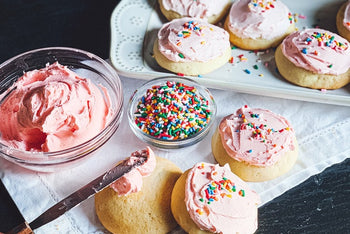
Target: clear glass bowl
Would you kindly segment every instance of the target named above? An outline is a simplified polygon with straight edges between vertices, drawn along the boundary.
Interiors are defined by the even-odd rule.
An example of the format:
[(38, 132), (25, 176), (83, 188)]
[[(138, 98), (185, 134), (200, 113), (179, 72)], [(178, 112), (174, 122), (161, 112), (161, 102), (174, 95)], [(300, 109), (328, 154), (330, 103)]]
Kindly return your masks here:
[[(135, 91), (129, 101), (127, 111), (129, 124), (132, 130), (138, 138), (148, 143), (160, 148), (172, 149), (186, 147), (197, 143), (203, 139), (208, 133), (214, 122), (216, 114), (216, 105), (213, 97), (208, 89), (189, 78), (173, 76), (167, 76), (154, 79), (147, 82), (141, 87)], [(139, 107), (140, 101), (149, 108), (152, 106), (149, 101), (151, 97), (147, 98), (146, 93), (150, 90), (157, 90), (157, 93), (161, 96), (159, 89), (167, 84), (167, 82), (178, 82), (190, 87), (194, 87), (196, 91), (189, 94), (199, 101), (199, 111), (202, 110), (199, 118), (192, 110), (192, 104), (185, 101), (186, 105), (182, 105), (180, 99), (167, 100), (163, 100), (162, 108), (166, 110), (165, 113), (159, 115), (159, 111), (155, 106), (153, 112), (147, 113), (146, 109)], [(186, 109), (190, 111), (188, 117), (185, 114)], [(205, 117), (204, 112), (211, 113)], [(148, 116), (158, 117), (152, 119)], [(180, 137), (182, 134), (188, 137)], [(174, 88), (176, 94), (178, 89)], [(198, 128), (197, 132), (194, 128)], [(173, 104), (175, 101), (175, 108)], [(204, 120), (203, 123), (199, 121)], [(173, 90), (172, 88), (167, 90)]]
[(19, 55), (6, 61), (0, 65), (0, 94), (4, 93), (15, 81), (22, 76), (24, 72), (43, 68), (48, 64), (56, 62), (66, 66), (80, 76), (91, 80), (98, 87), (101, 85), (106, 88), (110, 97), (111, 107), (114, 111), (110, 121), (100, 133), (91, 139), (79, 145), (63, 150), (52, 152), (35, 152), (19, 150), (0, 143), (0, 155), (4, 158), (23, 167), (36, 171), (51, 172), (63, 169), (77, 165), (106, 143), (115, 132), (119, 126), (122, 115), (123, 107), (123, 94), (121, 82), (117, 73), (106, 61), (91, 53), (77, 49), (60, 47), (52, 47), (50, 48), (43, 48), (27, 52)]

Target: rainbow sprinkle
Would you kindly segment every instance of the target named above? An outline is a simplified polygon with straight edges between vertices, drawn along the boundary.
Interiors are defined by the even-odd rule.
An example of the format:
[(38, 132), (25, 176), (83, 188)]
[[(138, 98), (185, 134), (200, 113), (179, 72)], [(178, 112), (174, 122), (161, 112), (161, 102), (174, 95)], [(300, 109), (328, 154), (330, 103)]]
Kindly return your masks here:
[(305, 42), (309, 45), (314, 41), (316, 40), (318, 42), (318, 46), (324, 46), (329, 47), (336, 50), (346, 50), (348, 49), (348, 45), (345, 44), (337, 41), (336, 39), (335, 41), (335, 37), (327, 33), (314, 32), (311, 36), (306, 38)]
[(254, 9), (256, 11), (260, 12), (264, 12), (271, 9), (275, 8), (274, 3), (277, 0), (251, 0), (249, 4), (248, 2), (248, 6), (250, 9)]
[(289, 12), (288, 14), (288, 18), (291, 25), (292, 24), (294, 19), (292, 14)]
[[(198, 22), (193, 21), (189, 21), (183, 24), (183, 30), (178, 33), (178, 37), (182, 37), (185, 38), (189, 37), (194, 33), (200, 36), (202, 35), (202, 30), (207, 26), (200, 26)], [(204, 41), (203, 43), (205, 43)]]
[[(243, 123), (240, 125), (240, 129), (238, 132), (242, 130), (251, 130), (252, 135), (252, 139), (258, 140), (262, 142), (266, 142), (267, 135), (278, 132), (288, 131), (291, 129), (288, 127), (284, 128), (277, 130), (276, 130), (272, 128), (268, 128), (268, 126), (264, 124), (257, 124), (250, 122), (247, 120), (245, 115), (243, 114), (239, 114), (238, 118), (241, 118)], [(254, 112), (249, 112), (250, 117), (253, 118), (259, 119), (260, 118), (259, 114), (253, 113)], [(247, 153), (252, 153), (252, 150), (248, 150)]]
[[(199, 200), (208, 204), (209, 205), (213, 202), (218, 201), (224, 198), (224, 197), (231, 198), (233, 193), (236, 192), (236, 187), (234, 183), (229, 179), (225, 177), (222, 177), (222, 179), (218, 181), (213, 180), (213, 181), (207, 184), (204, 190), (205, 194), (205, 196), (200, 198)], [(245, 192), (242, 188), (239, 192), (239, 195), (243, 197), (245, 196)]]
[[(185, 39), (191, 37), (191, 35), (195, 34), (199, 36), (203, 36), (202, 30), (206, 28), (206, 26), (203, 26), (199, 25), (199, 23), (195, 21), (188, 21), (183, 24), (183, 28), (177, 34), (177, 35), (179, 38), (179, 39), (176, 44), (177, 46), (181, 46), (182, 44), (180, 40)], [(183, 59), (185, 59), (185, 56), (181, 53), (179, 53), (178, 56)], [(201, 40), (200, 43), (202, 45), (206, 44), (206, 42), (205, 40)], [(213, 30), (211, 27), (210, 30)]]
[(166, 84), (154, 86), (146, 91), (146, 93), (139, 101), (135, 113), (135, 124), (145, 133), (157, 138), (169, 140), (185, 139), (201, 131), (210, 121), (212, 113), (209, 107), (209, 101), (199, 94), (195, 87), (185, 85), (184, 83), (167, 81)]

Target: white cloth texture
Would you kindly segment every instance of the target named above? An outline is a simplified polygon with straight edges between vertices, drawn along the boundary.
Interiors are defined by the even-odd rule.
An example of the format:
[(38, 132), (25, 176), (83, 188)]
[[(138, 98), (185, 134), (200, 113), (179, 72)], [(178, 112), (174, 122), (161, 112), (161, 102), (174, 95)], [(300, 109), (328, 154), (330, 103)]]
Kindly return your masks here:
[[(350, 129), (350, 107), (265, 97), (222, 90), (210, 89), (217, 104), (217, 116), (212, 130), (202, 141), (195, 145), (180, 149), (167, 150), (151, 147), (158, 156), (166, 158), (174, 162), (184, 171), (190, 168), (196, 163), (202, 161), (215, 163), (211, 148), (211, 137), (223, 117), (234, 112), (243, 105), (247, 105), (253, 108), (259, 108), (268, 109), (287, 118), (295, 130), (299, 146), (299, 157), (291, 171), (281, 177), (267, 182), (249, 183), (251, 187), (261, 196), (262, 205), (302, 182), (313, 175), (319, 173), (329, 166), (342, 161), (350, 156), (350, 147), (348, 137), (348, 133)], [(144, 148), (148, 145), (136, 137), (129, 126), (126, 114), (127, 103), (133, 92), (146, 81), (121, 77), (124, 90), (124, 114), (119, 128), (113, 136), (103, 147), (87, 160), (82, 162), (79, 166), (59, 172), (51, 173), (44, 173), (34, 172), (20, 167), (2, 158), (0, 160), (0, 177), (26, 220), (30, 222), (54, 204), (86, 184), (110, 168), (119, 161), (129, 156), (134, 151)], [(109, 233), (100, 223), (94, 211), (94, 199), (91, 197), (56, 220), (36, 230), (35, 233)]]

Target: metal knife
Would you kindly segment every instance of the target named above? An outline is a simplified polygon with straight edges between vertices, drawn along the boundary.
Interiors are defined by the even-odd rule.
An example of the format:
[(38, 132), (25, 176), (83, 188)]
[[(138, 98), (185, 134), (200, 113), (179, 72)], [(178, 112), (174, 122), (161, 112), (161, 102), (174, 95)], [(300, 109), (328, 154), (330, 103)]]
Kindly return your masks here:
[(33, 233), (33, 230), (38, 228), (54, 220), (96, 193), (100, 191), (128, 172), (133, 168), (141, 165), (148, 159), (145, 157), (139, 157), (138, 160), (131, 165), (128, 164), (126, 160), (111, 169), (70, 195), (59, 202), (47, 210), (37, 218), (33, 221), (28, 224), (27, 222), (22, 223), (6, 233), (10, 234), (19, 233), (26, 234)]

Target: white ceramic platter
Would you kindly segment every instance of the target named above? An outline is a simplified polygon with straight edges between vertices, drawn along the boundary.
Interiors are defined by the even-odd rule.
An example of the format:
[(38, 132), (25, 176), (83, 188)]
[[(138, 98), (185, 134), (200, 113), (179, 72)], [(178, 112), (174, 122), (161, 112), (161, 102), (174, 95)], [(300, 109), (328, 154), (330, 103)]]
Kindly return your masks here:
[[(279, 75), (276, 69), (273, 50), (260, 52), (256, 53), (239, 49), (232, 49), (232, 55), (234, 59), (233, 63), (229, 62), (219, 69), (201, 77), (190, 77), (203, 85), (211, 88), (231, 90), (239, 92), (283, 98), (340, 105), (350, 106), (350, 84), (338, 90), (314, 90), (297, 86), (287, 82)], [(159, 10), (157, 0), (122, 0), (115, 9), (111, 17), (111, 43), (110, 58), (113, 65), (120, 75), (130, 78), (147, 79), (169, 75), (176, 75), (165, 70), (160, 67), (152, 56), (152, 48), (157, 32), (166, 21)], [(296, 24), (299, 29), (310, 27), (318, 26), (333, 32), (337, 32), (335, 22), (336, 14), (343, 1), (339, 0), (284, 0), (296, 19)], [(249, 60), (243, 62), (239, 59), (238, 55), (242, 55)], [(250, 74), (245, 71), (248, 70)]]

